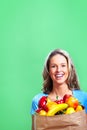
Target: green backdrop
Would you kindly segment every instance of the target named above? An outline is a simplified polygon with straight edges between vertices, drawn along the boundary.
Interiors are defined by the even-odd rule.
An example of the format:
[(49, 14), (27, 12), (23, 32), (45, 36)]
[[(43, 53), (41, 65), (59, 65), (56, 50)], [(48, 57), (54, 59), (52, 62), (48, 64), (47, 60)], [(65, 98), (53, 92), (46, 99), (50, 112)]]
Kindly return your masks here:
[(57, 48), (61, 48), (67, 50), (70, 54), (76, 67), (78, 74), (81, 87), (84, 91), (87, 91), (87, 63), (87, 6), (87, 2), (83, 0), (23, 0), (3, 0), (0, 4), (0, 130), (31, 130), (31, 122), (30, 109), (31, 103), (33, 96), (40, 92), (42, 85), (42, 72), (44, 61), (46, 57), (50, 50)]

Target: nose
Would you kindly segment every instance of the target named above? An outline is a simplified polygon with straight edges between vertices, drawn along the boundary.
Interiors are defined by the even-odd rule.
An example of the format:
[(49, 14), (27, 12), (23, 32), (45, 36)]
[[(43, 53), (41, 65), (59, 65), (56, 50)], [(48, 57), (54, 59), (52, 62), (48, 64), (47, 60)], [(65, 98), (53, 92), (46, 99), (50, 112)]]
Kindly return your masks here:
[(61, 67), (59, 66), (57, 66), (57, 71), (60, 71), (61, 69)]

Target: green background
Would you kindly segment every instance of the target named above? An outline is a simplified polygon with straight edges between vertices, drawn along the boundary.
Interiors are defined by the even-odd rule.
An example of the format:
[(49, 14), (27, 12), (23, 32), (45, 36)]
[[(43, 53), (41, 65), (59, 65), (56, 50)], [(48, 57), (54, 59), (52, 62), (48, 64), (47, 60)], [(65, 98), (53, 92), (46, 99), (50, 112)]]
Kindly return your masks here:
[(0, 130), (31, 130), (31, 118), (30, 111), (31, 103), (33, 96), (40, 92), (42, 85), (42, 72), (44, 61), (50, 50), (57, 48), (61, 48), (67, 50), (70, 54), (76, 67), (78, 74), (81, 87), (84, 91), (87, 91), (87, 33), (87, 2), (83, 0), (23, 0), (3, 0), (0, 4)]

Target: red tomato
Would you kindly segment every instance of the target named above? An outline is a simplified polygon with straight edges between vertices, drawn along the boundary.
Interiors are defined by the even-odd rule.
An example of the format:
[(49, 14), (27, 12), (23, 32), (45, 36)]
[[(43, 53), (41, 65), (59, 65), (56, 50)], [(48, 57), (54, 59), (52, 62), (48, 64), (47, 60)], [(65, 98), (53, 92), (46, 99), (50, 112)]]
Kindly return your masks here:
[(64, 103), (64, 100), (62, 99), (54, 101), (58, 104)]

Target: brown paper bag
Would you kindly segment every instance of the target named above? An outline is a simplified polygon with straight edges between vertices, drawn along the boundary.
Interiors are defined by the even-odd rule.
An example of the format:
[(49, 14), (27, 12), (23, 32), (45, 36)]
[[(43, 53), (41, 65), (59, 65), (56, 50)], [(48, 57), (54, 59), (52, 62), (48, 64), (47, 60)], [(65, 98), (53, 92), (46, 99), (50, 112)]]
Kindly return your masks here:
[(87, 130), (87, 126), (86, 117), (85, 110), (84, 110), (70, 114), (57, 115), (53, 116), (49, 117), (51, 116), (47, 116), (33, 115), (32, 118), (32, 130)]

